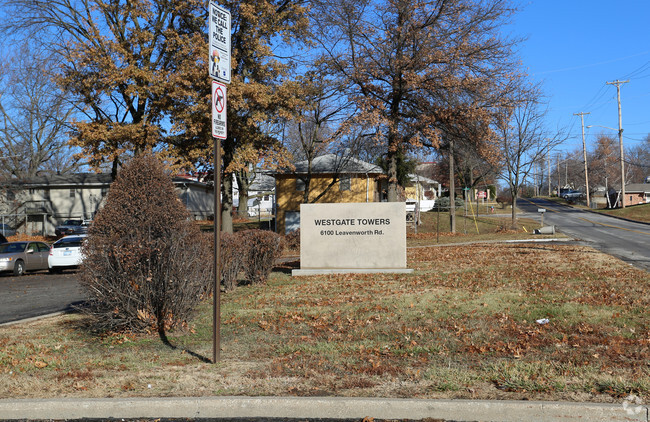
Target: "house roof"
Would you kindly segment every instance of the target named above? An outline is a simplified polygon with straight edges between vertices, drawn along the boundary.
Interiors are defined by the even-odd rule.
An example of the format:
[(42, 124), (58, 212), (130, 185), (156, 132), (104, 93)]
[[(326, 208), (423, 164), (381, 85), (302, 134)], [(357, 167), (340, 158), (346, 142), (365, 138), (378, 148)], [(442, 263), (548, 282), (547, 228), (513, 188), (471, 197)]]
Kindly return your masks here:
[[(383, 170), (379, 166), (365, 162), (361, 160), (351, 157), (344, 157), (334, 154), (326, 154), (316, 157), (312, 162), (312, 173), (328, 173), (351, 174), (383, 174)], [(308, 169), (308, 161), (304, 160), (295, 164), (295, 169), (293, 172), (289, 171), (285, 171), (282, 173), (291, 173), (306, 174)]]
[(253, 191), (268, 192), (275, 190), (275, 178), (267, 173), (261, 172), (256, 172), (254, 182), (250, 185), (249, 190)]
[[(110, 173), (76, 173), (72, 174), (41, 176), (26, 180), (22, 183), (23, 187), (28, 188), (57, 187), (84, 186), (106, 187), (110, 186), (113, 181)], [(183, 184), (201, 186), (208, 186), (204, 183), (180, 177), (173, 177), (171, 181), (175, 184)]]
[(411, 174), (411, 173), (408, 175), (411, 182), (415, 182), (419, 181), (420, 183), (431, 184), (438, 184), (440, 183), (436, 181), (427, 177), (416, 174)]
[(625, 186), (626, 193), (637, 192), (650, 193), (650, 183), (638, 183), (634, 184), (629, 184)]
[(26, 187), (49, 187), (78, 186), (80, 185), (87, 186), (109, 186), (112, 182), (111, 173), (73, 173), (75, 174), (53, 175), (36, 177), (24, 181), (23, 184)]

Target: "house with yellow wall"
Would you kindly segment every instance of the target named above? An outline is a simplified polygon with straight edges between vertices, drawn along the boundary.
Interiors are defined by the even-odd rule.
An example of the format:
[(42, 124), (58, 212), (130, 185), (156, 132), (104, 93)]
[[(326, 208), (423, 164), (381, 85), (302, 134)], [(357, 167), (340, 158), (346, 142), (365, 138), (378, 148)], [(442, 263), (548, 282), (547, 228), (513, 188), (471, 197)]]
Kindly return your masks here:
[(305, 184), (309, 182), (309, 203), (349, 203), (380, 202), (382, 198), (382, 184), (386, 184), (382, 169), (378, 166), (350, 157), (346, 157), (333, 154), (327, 154), (314, 158), (310, 164), (307, 160), (295, 163), (295, 169), (278, 172), (274, 175), (276, 179), (276, 230), (280, 233), (287, 233), (299, 228), (300, 216), (300, 204), (304, 202)]

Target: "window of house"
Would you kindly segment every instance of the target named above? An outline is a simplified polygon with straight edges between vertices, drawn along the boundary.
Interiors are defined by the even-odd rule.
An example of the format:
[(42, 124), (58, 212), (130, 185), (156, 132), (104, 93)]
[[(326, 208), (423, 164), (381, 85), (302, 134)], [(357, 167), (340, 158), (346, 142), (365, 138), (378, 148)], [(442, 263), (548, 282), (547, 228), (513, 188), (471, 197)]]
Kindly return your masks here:
[(69, 192), (69, 196), (70, 198), (74, 198), (75, 196), (75, 189), (70, 189)]
[(269, 195), (264, 195), (263, 197), (263, 201), (269, 201), (270, 197), (269, 199)]
[(349, 175), (345, 175), (340, 177), (339, 186), (340, 191), (349, 191), (351, 188), (351, 176)]
[(296, 191), (302, 191), (304, 192), (306, 187), (305, 182), (301, 179), (296, 179)]
[(44, 189), (43, 192), (43, 198), (47, 200), (51, 199), (50, 198), (50, 190), (48, 189)]
[(108, 188), (104, 187), (102, 188), (101, 189), (101, 196), (104, 197), (106, 196), (108, 192)]

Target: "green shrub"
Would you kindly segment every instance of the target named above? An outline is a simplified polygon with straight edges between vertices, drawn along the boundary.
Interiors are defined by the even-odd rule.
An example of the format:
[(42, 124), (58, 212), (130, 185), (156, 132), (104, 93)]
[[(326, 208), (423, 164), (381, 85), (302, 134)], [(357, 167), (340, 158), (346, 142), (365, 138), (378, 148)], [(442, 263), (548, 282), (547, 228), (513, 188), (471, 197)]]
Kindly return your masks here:
[(247, 230), (239, 233), (246, 248), (244, 267), (246, 278), (251, 284), (263, 284), (267, 281), (276, 261), (281, 255), (284, 248), (284, 242), (283, 237), (271, 231), (259, 230)]
[(188, 211), (178, 199), (171, 180), (157, 159), (147, 154), (135, 158), (121, 170), (111, 187), (105, 205), (99, 212), (89, 230), (87, 242), (83, 250), (85, 257), (79, 279), (89, 298), (89, 306), (84, 309), (98, 329), (120, 331), (141, 331), (153, 329), (166, 341), (165, 330), (175, 326), (184, 325), (191, 316), (213, 278), (209, 244), (196, 225), (190, 220)]

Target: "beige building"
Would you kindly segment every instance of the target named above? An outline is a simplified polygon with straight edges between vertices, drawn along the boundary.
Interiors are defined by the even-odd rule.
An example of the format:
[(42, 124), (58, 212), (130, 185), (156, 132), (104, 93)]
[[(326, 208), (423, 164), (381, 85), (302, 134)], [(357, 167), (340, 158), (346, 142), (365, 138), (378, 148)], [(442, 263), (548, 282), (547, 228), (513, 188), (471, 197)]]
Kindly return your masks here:
[[(0, 200), (3, 204), (0, 219), (21, 233), (53, 235), (55, 227), (67, 219), (79, 219), (92, 220), (97, 211), (102, 207), (112, 181), (111, 175), (107, 173), (79, 173), (75, 174), (37, 177), (23, 182), (14, 181), (4, 186)], [(180, 200), (188, 208), (194, 219), (206, 219), (213, 214), (214, 204), (213, 188), (203, 183), (175, 176), (172, 180), (176, 188)]]

